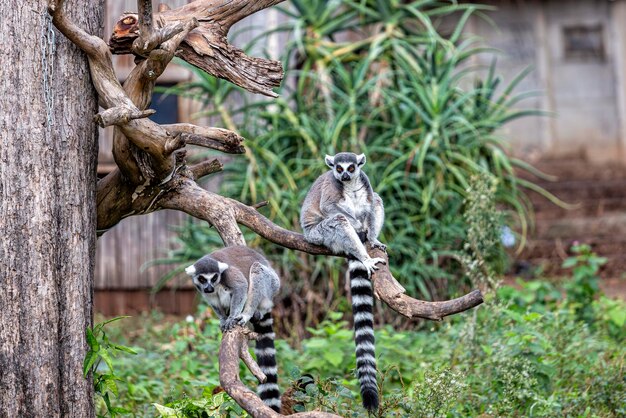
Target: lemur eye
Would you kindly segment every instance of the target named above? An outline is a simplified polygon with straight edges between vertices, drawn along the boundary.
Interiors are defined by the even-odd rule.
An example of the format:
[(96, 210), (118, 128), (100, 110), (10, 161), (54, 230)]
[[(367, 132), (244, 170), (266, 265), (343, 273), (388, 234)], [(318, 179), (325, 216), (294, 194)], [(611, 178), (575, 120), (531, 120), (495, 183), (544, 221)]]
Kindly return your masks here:
[(206, 278), (202, 276), (201, 275), (198, 279), (198, 282), (202, 284), (206, 284), (207, 282)]
[(216, 275), (212, 277), (211, 282), (213, 284), (215, 284), (218, 278), (218, 276)]
[(350, 165), (348, 168), (348, 170), (351, 174), (352, 173), (356, 170), (355, 169), (354, 165)]
[(338, 173), (342, 173), (343, 172), (343, 168), (341, 166), (337, 166), (337, 171)]

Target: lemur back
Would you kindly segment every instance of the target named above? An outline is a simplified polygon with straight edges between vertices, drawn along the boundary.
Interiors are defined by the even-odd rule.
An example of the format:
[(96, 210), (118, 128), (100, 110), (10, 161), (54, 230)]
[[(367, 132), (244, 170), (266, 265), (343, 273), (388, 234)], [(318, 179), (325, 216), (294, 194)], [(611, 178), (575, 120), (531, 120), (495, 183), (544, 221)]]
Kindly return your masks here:
[(365, 244), (375, 247), (386, 248), (377, 238), (384, 222), (384, 210), (381, 198), (373, 191), (368, 178), (359, 168), (365, 164), (365, 156), (351, 153), (339, 153), (333, 157), (325, 156), (326, 164), (332, 169), (316, 179), (304, 200), (300, 218), (305, 238), (310, 243), (326, 246), (335, 253), (348, 255), (351, 260), (348, 269), (351, 285), (357, 364), (357, 373), (361, 386), (362, 401), (365, 408), (371, 411), (377, 408), (379, 403), (376, 376), (375, 344), (373, 328), (373, 304), (371, 274), (384, 259), (370, 258), (366, 249)]
[(244, 325), (249, 321), (259, 336), (255, 349), (258, 364), (267, 378), (265, 382), (258, 384), (257, 392), (266, 405), (278, 412), (280, 411), (280, 393), (277, 381), (277, 373), (272, 314), (271, 316), (272, 299), (278, 291), (280, 283), (278, 277), (265, 257), (250, 248), (243, 246), (233, 246), (218, 250), (203, 257), (185, 271), (192, 277), (194, 284), (203, 297), (213, 308), (220, 320), (222, 331), (228, 330), (236, 325)]

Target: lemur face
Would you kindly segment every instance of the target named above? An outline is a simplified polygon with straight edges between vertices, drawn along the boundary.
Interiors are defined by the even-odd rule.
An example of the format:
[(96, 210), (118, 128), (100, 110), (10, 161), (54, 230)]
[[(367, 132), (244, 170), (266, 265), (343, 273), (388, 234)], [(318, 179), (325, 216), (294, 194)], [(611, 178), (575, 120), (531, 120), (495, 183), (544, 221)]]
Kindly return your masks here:
[(228, 267), (228, 265), (218, 261), (208, 256), (205, 256), (192, 265), (186, 268), (185, 271), (188, 275), (192, 277), (192, 280), (196, 288), (202, 293), (212, 293), (215, 291), (215, 287), (220, 283), (222, 274)]
[(357, 155), (357, 154), (347, 152), (343, 152), (332, 156), (326, 155), (325, 160), (326, 163), (331, 169), (335, 178), (340, 181), (345, 182), (349, 182), (360, 176), (360, 168), (366, 163), (366, 158), (364, 154)]

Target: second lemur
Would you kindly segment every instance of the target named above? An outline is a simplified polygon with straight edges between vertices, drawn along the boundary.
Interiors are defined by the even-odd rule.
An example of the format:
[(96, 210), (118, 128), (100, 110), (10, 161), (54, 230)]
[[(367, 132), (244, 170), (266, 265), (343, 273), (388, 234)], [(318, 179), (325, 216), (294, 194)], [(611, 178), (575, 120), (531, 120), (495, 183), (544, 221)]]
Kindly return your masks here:
[(255, 350), (259, 367), (267, 377), (266, 381), (258, 385), (257, 392), (266, 405), (278, 412), (281, 406), (279, 388), (277, 382), (277, 367), (275, 353), (273, 322), (271, 311), (273, 304), (272, 298), (279, 292), (280, 280), (264, 256), (245, 246), (233, 246), (221, 249), (203, 257), (185, 270), (192, 278), (194, 284), (203, 297), (211, 306), (219, 318), (222, 331), (226, 331), (237, 325), (244, 326), (249, 321), (258, 335)]
[(376, 375), (375, 342), (373, 328), (373, 294), (371, 280), (371, 273), (378, 269), (377, 264), (385, 261), (381, 258), (370, 258), (365, 245), (385, 249), (384, 245), (377, 239), (384, 221), (384, 210), (381, 198), (373, 190), (368, 178), (361, 168), (366, 162), (366, 155), (343, 152), (332, 156), (326, 155), (325, 160), (330, 170), (316, 179), (303, 202), (300, 220), (306, 241), (313, 244), (325, 246), (337, 254), (347, 254), (350, 258), (349, 267), (355, 335), (357, 366), (357, 374), (360, 382), (363, 406), (370, 411), (377, 409), (379, 402)]

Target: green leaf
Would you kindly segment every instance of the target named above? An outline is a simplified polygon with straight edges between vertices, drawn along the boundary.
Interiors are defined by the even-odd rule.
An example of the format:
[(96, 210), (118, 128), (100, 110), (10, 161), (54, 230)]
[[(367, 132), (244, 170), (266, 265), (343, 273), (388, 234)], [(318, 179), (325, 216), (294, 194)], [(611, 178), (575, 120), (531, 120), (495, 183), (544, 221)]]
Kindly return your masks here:
[(113, 372), (113, 363), (111, 358), (108, 352), (104, 349), (100, 349), (97, 354), (104, 360), (108, 367), (111, 372)]
[(623, 327), (626, 322), (626, 308), (625, 310), (623, 306), (618, 306), (612, 309), (607, 313), (609, 318), (613, 323), (619, 327)]
[(105, 378), (105, 382), (107, 389), (117, 397), (119, 396), (119, 392), (117, 384), (115, 381), (115, 378), (111, 375), (107, 375)]
[(87, 342), (91, 350), (97, 352), (100, 348), (100, 346), (96, 338), (93, 333), (92, 329), (90, 327), (86, 327), (86, 334)]
[(115, 344), (111, 344), (111, 347), (115, 349), (116, 350), (132, 354), (136, 355), (137, 353), (135, 350), (129, 347), (121, 345)]
[(331, 364), (336, 367), (342, 363), (344, 358), (344, 354), (341, 348), (330, 346), (323, 354), (324, 359), (328, 361)]
[(562, 264), (562, 268), (571, 268), (577, 265), (578, 261), (576, 257), (570, 257), (566, 259), (565, 259)]
[(91, 370), (91, 369), (98, 357), (97, 353), (93, 351), (89, 350), (86, 355), (83, 364), (83, 373), (84, 377), (88, 377), (87, 376)]
[(164, 406), (157, 403), (153, 403), (152, 405), (156, 408), (159, 414), (162, 418), (177, 418), (179, 417), (178, 413), (175, 409)]

